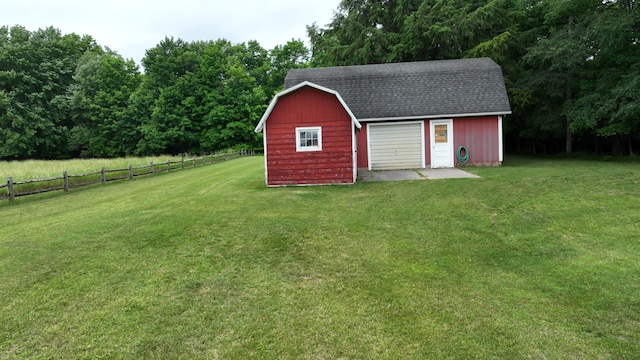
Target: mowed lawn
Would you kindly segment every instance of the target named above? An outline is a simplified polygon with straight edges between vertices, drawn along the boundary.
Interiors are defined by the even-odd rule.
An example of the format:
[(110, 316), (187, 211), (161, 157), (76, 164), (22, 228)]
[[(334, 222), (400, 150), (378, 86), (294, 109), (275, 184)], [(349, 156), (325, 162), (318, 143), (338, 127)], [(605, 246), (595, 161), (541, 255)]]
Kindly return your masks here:
[(0, 202), (0, 358), (41, 358), (326, 359), (529, 358), (538, 359), (637, 358), (640, 353), (640, 164), (628, 163), (507, 158), (504, 167), (469, 169), (483, 178), (365, 183), (349, 186), (265, 188), (263, 157), (250, 157), (209, 166), (89, 188), (37, 199), (19, 198), (13, 205)]

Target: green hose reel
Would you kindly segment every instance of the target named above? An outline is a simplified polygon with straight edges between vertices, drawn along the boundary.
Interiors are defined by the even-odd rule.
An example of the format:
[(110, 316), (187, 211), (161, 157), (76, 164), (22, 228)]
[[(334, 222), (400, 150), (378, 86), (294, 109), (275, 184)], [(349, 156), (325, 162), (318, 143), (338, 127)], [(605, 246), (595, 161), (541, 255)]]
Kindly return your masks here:
[[(456, 155), (458, 160), (460, 164), (464, 165), (468, 162), (469, 158), (469, 153), (468, 149), (464, 146), (460, 146), (457, 151)], [(461, 154), (464, 152), (464, 155)]]

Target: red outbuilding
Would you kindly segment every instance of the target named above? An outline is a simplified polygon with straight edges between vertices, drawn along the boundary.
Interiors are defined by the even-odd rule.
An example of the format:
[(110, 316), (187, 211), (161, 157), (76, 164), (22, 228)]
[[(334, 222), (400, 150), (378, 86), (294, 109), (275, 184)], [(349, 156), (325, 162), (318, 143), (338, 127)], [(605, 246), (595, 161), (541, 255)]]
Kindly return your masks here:
[(275, 96), (255, 130), (264, 134), (266, 182), (268, 186), (329, 184), (350, 184), (356, 181), (358, 168), (375, 170), (437, 168), (464, 165), (480, 165), (499, 166), (503, 160), (502, 117), (511, 113), (501, 68), (489, 58), (473, 59), (449, 60), (291, 70), (285, 80), (285, 90)]
[(357, 179), (355, 130), (362, 127), (337, 92), (308, 82), (303, 82), (276, 95), (256, 128), (256, 132), (263, 132), (265, 155), (265, 169), (267, 186), (331, 184), (353, 184)]

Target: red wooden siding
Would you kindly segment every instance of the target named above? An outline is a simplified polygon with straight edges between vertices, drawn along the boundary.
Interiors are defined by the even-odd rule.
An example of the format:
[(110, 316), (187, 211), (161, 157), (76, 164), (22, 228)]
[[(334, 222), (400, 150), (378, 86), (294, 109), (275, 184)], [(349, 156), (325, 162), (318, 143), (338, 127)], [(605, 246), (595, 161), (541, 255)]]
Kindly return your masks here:
[[(349, 115), (335, 95), (310, 87), (303, 87), (298, 90), (280, 97), (265, 123), (266, 147), (267, 185), (273, 186), (297, 184), (301, 185), (343, 183), (353, 183), (354, 179), (352, 139), (352, 130), (353, 124)], [(296, 127), (317, 127), (322, 127), (322, 151), (296, 152)]]
[(424, 132), (425, 132), (424, 136), (425, 156), (425, 160), (426, 168), (430, 168), (431, 166), (431, 153), (430, 132), (430, 124), (429, 120), (425, 120), (424, 123)]
[[(498, 166), (501, 164), (499, 158), (499, 141), (498, 116), (487, 116), (485, 117), (477, 117), (453, 118), (454, 146), (455, 153), (460, 145), (464, 145), (469, 151), (469, 158), (468, 165), (485, 166)], [(368, 167), (368, 149), (366, 129), (364, 123), (361, 131), (357, 133), (357, 147), (358, 159), (357, 164), (358, 168), (364, 168)], [(425, 146), (425, 157), (427, 168), (431, 167), (431, 158), (430, 127), (429, 120), (425, 120), (424, 132)], [(454, 153), (454, 161), (457, 166), (459, 163)]]
[(368, 154), (367, 131), (367, 126), (364, 124), (362, 124), (362, 128), (356, 132), (357, 152), (357, 168), (368, 168)]
[[(469, 156), (468, 165), (488, 166), (496, 166), (500, 165), (499, 154), (499, 141), (498, 116), (455, 118), (453, 121), (454, 149), (455, 153), (460, 146), (465, 146), (469, 152)], [(455, 163), (459, 164), (457, 158), (454, 158)]]

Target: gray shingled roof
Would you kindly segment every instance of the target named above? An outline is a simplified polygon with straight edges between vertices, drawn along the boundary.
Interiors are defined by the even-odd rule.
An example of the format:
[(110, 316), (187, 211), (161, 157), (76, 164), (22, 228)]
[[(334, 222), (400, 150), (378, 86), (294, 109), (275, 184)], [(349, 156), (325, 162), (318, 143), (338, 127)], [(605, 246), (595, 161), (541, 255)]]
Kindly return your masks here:
[(446, 116), (468, 114), (507, 114), (511, 113), (501, 68), (489, 58), (476, 58), (472, 59), (446, 60), (320, 68), (298, 69), (291, 70), (285, 78), (285, 90), (306, 81), (337, 91), (357, 118), (361, 120), (376, 119), (409, 118), (428, 116)]

